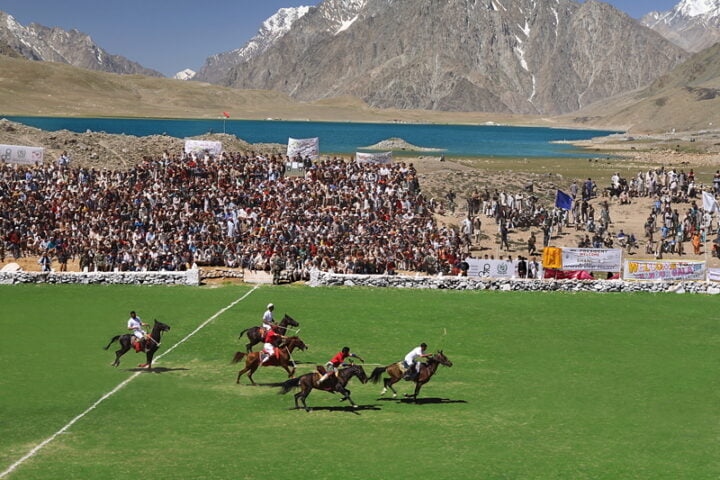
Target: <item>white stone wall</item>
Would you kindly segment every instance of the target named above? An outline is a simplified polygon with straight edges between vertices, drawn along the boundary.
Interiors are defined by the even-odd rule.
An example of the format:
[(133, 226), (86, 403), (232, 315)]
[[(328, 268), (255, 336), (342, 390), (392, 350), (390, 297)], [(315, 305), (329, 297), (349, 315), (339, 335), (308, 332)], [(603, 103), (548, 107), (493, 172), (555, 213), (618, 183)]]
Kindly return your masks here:
[(0, 272), (0, 285), (24, 284), (33, 283), (64, 284), (118, 284), (141, 285), (200, 285), (200, 276), (198, 270), (189, 270), (182, 272)]
[(618, 280), (604, 281), (556, 280), (498, 280), (461, 277), (436, 277), (368, 275), (345, 275), (314, 271), (311, 275), (310, 285), (314, 287), (331, 286), (344, 286), (348, 287), (359, 286), (381, 288), (404, 288), (427, 289), (523, 291), (543, 291), (596, 292), (600, 293), (621, 292), (683, 293), (720, 294), (720, 284), (712, 282), (690, 282), (676, 283), (654, 282), (627, 282)]

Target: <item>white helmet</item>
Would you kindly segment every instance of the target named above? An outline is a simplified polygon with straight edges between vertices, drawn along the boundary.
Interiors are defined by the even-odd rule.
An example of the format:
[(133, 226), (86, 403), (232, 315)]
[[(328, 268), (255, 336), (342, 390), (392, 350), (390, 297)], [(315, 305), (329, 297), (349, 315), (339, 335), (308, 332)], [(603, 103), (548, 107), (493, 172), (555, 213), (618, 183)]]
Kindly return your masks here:
[(273, 308), (274, 306), (274, 304), (270, 303), (267, 305), (267, 309)]

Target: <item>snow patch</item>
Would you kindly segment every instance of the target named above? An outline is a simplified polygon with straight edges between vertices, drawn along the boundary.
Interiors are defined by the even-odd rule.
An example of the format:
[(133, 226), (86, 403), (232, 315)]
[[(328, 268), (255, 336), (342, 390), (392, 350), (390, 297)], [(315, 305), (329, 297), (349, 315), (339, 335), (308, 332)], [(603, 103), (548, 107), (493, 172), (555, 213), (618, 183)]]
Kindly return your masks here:
[(188, 81), (186, 80), (191, 80), (196, 74), (196, 72), (191, 69), (188, 68), (181, 71), (177, 73), (173, 76), (174, 79)]
[(529, 72), (528, 64), (527, 63), (525, 59), (525, 51), (519, 46), (515, 46), (514, 50), (517, 55), (521, 65), (524, 70)]
[(536, 78), (534, 74), (532, 76), (532, 91), (531, 95), (528, 100), (531, 103), (533, 103), (533, 100), (536, 94)]
[(707, 14), (716, 10), (715, 14), (720, 9), (720, 0), (684, 0), (674, 8), (680, 14), (689, 17), (693, 17)]
[(555, 17), (556, 22), (555, 25), (555, 36), (557, 39), (558, 35), (559, 21), (559, 16), (556, 9), (553, 7), (551, 7), (551, 11), (552, 11)]
[(335, 33), (335, 35), (336, 35), (348, 29), (359, 17), (359, 15), (356, 15), (355, 17), (347, 21), (342, 22), (341, 26), (339, 28)]

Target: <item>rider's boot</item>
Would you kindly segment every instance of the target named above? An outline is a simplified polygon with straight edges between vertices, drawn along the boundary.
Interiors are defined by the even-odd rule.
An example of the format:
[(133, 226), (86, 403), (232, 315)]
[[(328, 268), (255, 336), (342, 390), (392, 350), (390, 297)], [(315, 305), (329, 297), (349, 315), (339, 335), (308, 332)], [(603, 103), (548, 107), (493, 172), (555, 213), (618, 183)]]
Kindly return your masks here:
[(322, 386), (323, 382), (324, 382), (328, 379), (330, 375), (329, 373), (324, 373), (318, 381), (318, 387)]

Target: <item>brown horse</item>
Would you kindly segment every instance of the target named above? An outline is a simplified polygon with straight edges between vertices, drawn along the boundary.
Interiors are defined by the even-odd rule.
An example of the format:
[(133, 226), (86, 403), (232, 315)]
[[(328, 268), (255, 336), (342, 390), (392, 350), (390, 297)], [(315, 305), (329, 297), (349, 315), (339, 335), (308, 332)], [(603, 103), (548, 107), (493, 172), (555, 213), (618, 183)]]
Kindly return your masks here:
[[(162, 333), (170, 330), (170, 326), (155, 320), (150, 336), (152, 340), (142, 340), (146, 354), (146, 363), (137, 365), (142, 368), (151, 368), (153, 358), (156, 352), (159, 348)], [(125, 334), (113, 337), (109, 343), (104, 349), (107, 350), (112, 343), (119, 340), (121, 348), (116, 351), (116, 360), (110, 365), (117, 367), (120, 363), (120, 357), (132, 348), (132, 334)]]
[(321, 375), (316, 372), (305, 374), (299, 377), (288, 380), (282, 384), (280, 394), (285, 394), (295, 387), (300, 387), (301, 391), (294, 395), (296, 408), (299, 409), (298, 400), (302, 401), (303, 406), (307, 412), (311, 411), (305, 401), (313, 389), (323, 390), (332, 393), (341, 393), (343, 396), (340, 401), (348, 400), (354, 408), (359, 408), (350, 397), (350, 391), (346, 387), (351, 378), (356, 375), (363, 384), (367, 383), (368, 378), (362, 366), (355, 365), (339, 370), (336, 375), (326, 379), (322, 386), (317, 385)]
[[(265, 334), (265, 329), (261, 326), (257, 327), (251, 327), (240, 332), (239, 337), (240, 339), (247, 331), (247, 336), (250, 341), (246, 346), (247, 353), (250, 353), (255, 345), (263, 341)], [(300, 324), (287, 314), (285, 315), (280, 323), (277, 327), (277, 333), (285, 336), (289, 327), (298, 327)]]
[[(294, 377), (295, 368), (295, 364), (292, 360), (290, 354), (297, 348), (304, 351), (309, 347), (298, 337), (286, 337), (283, 341), (276, 349), (278, 356), (274, 356), (266, 361), (262, 367), (279, 366), (285, 369), (288, 373), (289, 378)], [(241, 352), (237, 352), (233, 358), (232, 363), (237, 363), (245, 357), (245, 368), (239, 371), (236, 383), (240, 383), (240, 377), (246, 372), (253, 385), (255, 385), (252, 375), (261, 365), (261, 352), (253, 352), (249, 353)], [(290, 368), (292, 364), (292, 371)]]
[[(453, 365), (441, 351), (429, 356), (427, 362), (421, 365), (420, 370), (414, 380), (415, 384), (415, 390), (413, 395), (406, 394), (405, 396), (416, 399), (422, 386), (429, 382), (430, 378), (435, 374), (439, 365), (443, 365), (449, 367)], [(397, 392), (392, 386), (403, 378), (403, 373), (399, 362), (383, 367), (379, 367), (374, 370), (369, 378), (372, 383), (378, 383), (382, 375), (386, 370), (390, 378), (384, 378), (384, 387), (380, 395), (384, 395), (389, 387), (393, 392), (393, 398), (397, 398)]]

